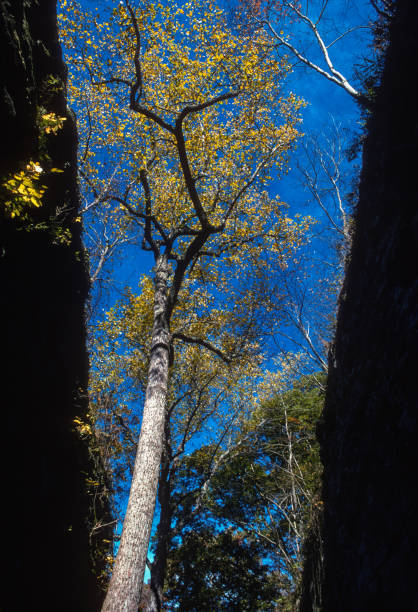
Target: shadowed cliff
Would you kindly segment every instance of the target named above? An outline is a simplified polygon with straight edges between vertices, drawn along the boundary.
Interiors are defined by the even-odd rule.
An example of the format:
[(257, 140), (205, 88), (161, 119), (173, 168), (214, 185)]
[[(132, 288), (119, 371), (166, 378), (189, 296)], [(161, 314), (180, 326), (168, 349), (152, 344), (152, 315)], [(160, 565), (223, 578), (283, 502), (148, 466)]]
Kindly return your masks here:
[[(0, 193), (2, 200), (0, 237), (1, 315), (3, 357), (1, 402), (4, 457), (3, 462), (3, 554), (5, 558), (0, 610), (94, 610), (100, 607), (101, 594), (96, 576), (104, 566), (94, 555), (93, 521), (106, 516), (106, 501), (93, 504), (87, 478), (97, 478), (94, 454), (88, 434), (82, 434), (74, 419), (86, 420), (88, 371), (84, 309), (88, 291), (88, 278), (82, 244), (76, 172), (77, 133), (65, 99), (66, 69), (63, 63), (57, 33), (55, 0), (32, 1), (15, 0), (0, 3), (1, 94), (0, 101), (1, 142)], [(20, 179), (35, 190), (34, 204), (25, 201), (14, 187)], [(44, 189), (40, 206), (36, 194), (37, 187)], [(35, 175), (35, 167), (43, 168), (41, 175)]]
[(330, 373), (321, 437), (324, 472), (324, 612), (386, 610), (412, 612), (418, 609), (417, 552), (415, 467), (418, 463), (417, 393), (415, 388), (418, 357), (418, 276), (417, 272), (418, 210), (417, 156), (418, 130), (415, 87), (418, 80), (418, 5), (415, 0), (399, 0), (376, 106), (369, 123), (364, 153), (359, 202), (355, 220), (355, 234), (344, 287), (341, 296), (336, 337), (330, 357)]

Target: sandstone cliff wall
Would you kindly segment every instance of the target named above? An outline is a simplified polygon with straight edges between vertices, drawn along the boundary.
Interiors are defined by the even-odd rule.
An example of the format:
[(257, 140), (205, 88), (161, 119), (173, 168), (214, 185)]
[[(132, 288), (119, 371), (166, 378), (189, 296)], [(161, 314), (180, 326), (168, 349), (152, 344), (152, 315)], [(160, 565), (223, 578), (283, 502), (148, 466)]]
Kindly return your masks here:
[(321, 437), (324, 466), (324, 555), (325, 559), (324, 612), (382, 611), (415, 612), (418, 608), (416, 472), (418, 461), (418, 404), (416, 387), (418, 359), (418, 276), (417, 272), (418, 222), (418, 120), (416, 90), (418, 79), (418, 3), (414, 0), (399, 0), (383, 75), (364, 151), (359, 204), (355, 220), (354, 240), (340, 305), (336, 338), (330, 358), (330, 375)]
[[(101, 595), (95, 574), (101, 569), (91, 559), (92, 496), (86, 481), (95, 471), (88, 436), (82, 436), (74, 423), (75, 418), (85, 419), (87, 403), (88, 362), (84, 310), (88, 289), (88, 278), (82, 244), (76, 172), (77, 135), (73, 118), (67, 107), (65, 96), (66, 72), (58, 40), (55, 1), (2, 0), (0, 4), (0, 68), (1, 72), (0, 121), (0, 195), (3, 199), (0, 217), (0, 317), (3, 365), (0, 401), (2, 409), (3, 467), (2, 493), (3, 503), (2, 542), (4, 566), (0, 596), (0, 610), (65, 610), (78, 611), (99, 609)], [(25, 172), (31, 162), (44, 168), (38, 183), (47, 187), (40, 207), (28, 207), (12, 219), (6, 203), (10, 196), (3, 184), (16, 173)], [(60, 129), (44, 129), (49, 116), (62, 122)], [(106, 505), (98, 502), (95, 509), (99, 518), (107, 512)], [(56, 167), (63, 172), (50, 172)]]

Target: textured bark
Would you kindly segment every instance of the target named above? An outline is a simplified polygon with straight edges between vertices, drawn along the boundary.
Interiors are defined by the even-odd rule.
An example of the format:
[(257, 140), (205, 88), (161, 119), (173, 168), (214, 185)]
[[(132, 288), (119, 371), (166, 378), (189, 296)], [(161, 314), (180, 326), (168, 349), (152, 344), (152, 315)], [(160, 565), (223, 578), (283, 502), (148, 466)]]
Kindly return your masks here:
[(171, 529), (172, 510), (171, 499), (171, 480), (172, 474), (167, 446), (167, 433), (166, 436), (166, 448), (163, 455), (159, 481), (158, 498), (160, 506), (160, 520), (157, 529), (157, 543), (154, 558), (151, 569), (151, 588), (150, 595), (145, 612), (160, 612), (162, 604), (166, 571), (168, 551)]
[[(5, 453), (2, 487), (6, 515), (3, 519), (4, 564), (0, 608), (4, 610), (27, 610), (39, 607), (45, 610), (91, 611), (100, 609), (102, 599), (92, 562), (89, 517), (92, 499), (86, 487), (86, 478), (95, 476), (87, 439), (80, 437), (73, 422), (76, 416), (84, 420), (87, 410), (88, 363), (84, 311), (88, 290), (88, 278), (81, 238), (77, 181), (77, 136), (74, 121), (67, 107), (65, 95), (66, 69), (62, 59), (57, 30), (55, 0), (1, 0), (0, 7), (1, 94), (0, 99), (0, 179), (25, 167), (29, 160), (39, 161), (42, 156), (64, 172), (47, 176), (41, 180), (48, 186), (41, 208), (33, 210), (33, 224), (43, 224), (44, 229), (30, 229), (17, 219), (10, 220), (0, 210), (0, 312), (2, 347), (2, 385), (1, 389), (3, 449)], [(63, 128), (54, 135), (41, 136), (38, 125), (39, 112), (53, 113), (66, 118)], [(60, 211), (59, 226), (69, 239), (66, 244), (53, 239), (51, 220)], [(97, 516), (106, 523), (100, 501), (96, 503)]]
[(411, 87), (418, 82), (418, 3), (414, 0), (399, 0), (382, 79), (364, 150), (359, 202), (355, 222), (356, 227), (350, 261), (341, 300), (335, 343), (331, 354), (329, 380), (321, 437), (324, 466), (324, 555), (325, 561), (324, 612), (368, 612), (372, 610), (406, 612), (418, 611), (418, 584), (416, 572), (418, 543), (415, 472), (418, 461), (418, 425), (416, 371), (418, 360), (418, 277), (416, 248), (418, 243), (417, 122), (416, 96)]
[(170, 337), (167, 316), (167, 301), (168, 265), (165, 255), (158, 258), (155, 268), (155, 283), (154, 316), (147, 387), (140, 435), (128, 506), (124, 522), (121, 541), (112, 577), (102, 612), (137, 612), (140, 599), (157, 492), (159, 472), (163, 447), (169, 362)]

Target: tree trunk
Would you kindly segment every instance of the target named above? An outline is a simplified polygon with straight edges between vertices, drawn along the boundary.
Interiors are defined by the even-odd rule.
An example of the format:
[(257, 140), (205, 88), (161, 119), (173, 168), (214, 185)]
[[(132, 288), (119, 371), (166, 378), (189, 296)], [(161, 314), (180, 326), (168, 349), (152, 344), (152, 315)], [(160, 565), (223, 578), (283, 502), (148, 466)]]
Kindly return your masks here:
[(167, 452), (164, 452), (160, 475), (158, 496), (160, 505), (160, 521), (157, 530), (157, 545), (151, 571), (151, 585), (150, 598), (145, 612), (161, 612), (162, 600), (166, 570), (168, 549), (170, 534), (172, 511), (172, 506), (170, 501), (171, 489), (171, 482), (170, 460)]
[(154, 318), (148, 378), (141, 430), (129, 499), (120, 545), (108, 592), (101, 612), (137, 612), (139, 604), (153, 518), (164, 437), (165, 410), (169, 364), (169, 324), (167, 318), (168, 261), (164, 255), (158, 258), (155, 269), (155, 279)]

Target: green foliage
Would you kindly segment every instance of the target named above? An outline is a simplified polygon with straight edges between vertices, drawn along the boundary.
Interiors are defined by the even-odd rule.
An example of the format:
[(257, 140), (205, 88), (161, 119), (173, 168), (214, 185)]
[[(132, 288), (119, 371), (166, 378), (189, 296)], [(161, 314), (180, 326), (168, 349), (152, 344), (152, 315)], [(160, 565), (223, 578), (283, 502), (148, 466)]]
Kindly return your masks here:
[(323, 406), (326, 377), (322, 372), (308, 376), (304, 376), (297, 380), (289, 391), (279, 394), (261, 404), (255, 419), (265, 420), (264, 424), (257, 428), (257, 436), (263, 452), (267, 455), (272, 466), (280, 476), (279, 481), (284, 487), (289, 481), (286, 471), (280, 469), (287, 463), (282, 454), (288, 450), (289, 438), (293, 439), (293, 450), (297, 464), (297, 472), (312, 496), (319, 492), (321, 469), (319, 455), (319, 445), (316, 439), (316, 428)]
[(217, 533), (213, 530), (203, 528), (197, 531), (193, 530), (185, 534), (179, 547), (173, 550), (169, 564), (169, 577), (165, 599), (169, 602), (168, 610), (173, 608), (186, 612), (219, 612), (223, 611), (250, 612), (275, 609), (274, 599), (279, 596), (279, 587), (271, 574), (267, 563), (262, 560), (263, 551), (258, 543), (230, 530)]
[[(185, 610), (203, 609), (214, 610), (291, 610), (301, 580), (302, 542), (319, 505), (318, 499), (321, 474), (321, 467), (315, 429), (322, 409), (324, 376), (320, 374), (303, 377), (294, 383), (293, 388), (276, 394), (260, 402), (251, 417), (244, 422), (235, 442), (214, 471), (215, 445), (208, 445), (183, 458), (175, 479), (173, 502), (175, 524), (169, 561), (167, 598)], [(251, 557), (242, 562), (249, 574), (248, 583), (235, 584), (236, 569), (229, 555), (236, 554), (237, 545), (242, 554)], [(259, 570), (263, 576), (265, 590), (259, 590), (260, 598), (256, 603), (251, 597), (259, 576), (251, 563), (260, 561)], [(220, 597), (222, 592), (235, 594), (239, 603), (237, 608)], [(226, 548), (222, 554), (219, 550), (220, 542)]]

